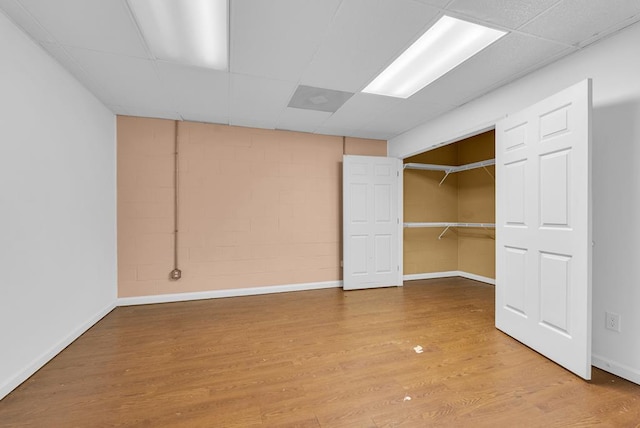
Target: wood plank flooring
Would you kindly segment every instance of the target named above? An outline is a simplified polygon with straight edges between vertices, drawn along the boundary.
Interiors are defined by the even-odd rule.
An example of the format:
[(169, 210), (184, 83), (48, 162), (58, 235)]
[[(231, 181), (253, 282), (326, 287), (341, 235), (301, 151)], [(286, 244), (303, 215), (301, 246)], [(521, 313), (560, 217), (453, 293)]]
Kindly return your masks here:
[[(105, 427), (109, 426), (190, 427), (530, 427), (640, 427), (640, 387), (594, 368), (594, 379), (587, 383), (493, 328), (494, 287), (459, 278), (409, 282), (406, 287), (346, 292), (336, 289), (133, 307), (117, 308), (0, 403), (0, 427)], [(424, 349), (420, 354), (413, 349), (418, 345)]]

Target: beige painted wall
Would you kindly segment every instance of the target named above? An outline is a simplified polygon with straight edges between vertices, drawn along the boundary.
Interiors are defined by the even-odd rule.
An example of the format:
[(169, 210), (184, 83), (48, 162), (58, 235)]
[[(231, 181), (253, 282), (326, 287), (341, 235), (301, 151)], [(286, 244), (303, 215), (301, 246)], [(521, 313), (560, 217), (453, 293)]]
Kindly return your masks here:
[[(406, 169), (404, 173), (404, 222), (447, 222), (454, 221), (458, 217), (457, 184), (458, 177), (454, 175), (449, 176), (443, 184), (439, 185), (444, 173), (436, 171), (423, 171)], [(458, 260), (457, 238), (455, 234), (448, 234), (440, 240), (436, 239), (443, 230), (439, 228), (404, 228), (404, 274), (414, 274), (457, 270)], [(405, 163), (420, 163), (454, 165), (457, 163), (457, 149), (455, 145), (449, 145), (404, 160)]]
[[(473, 223), (495, 223), (495, 166), (490, 166), (485, 169), (481, 168), (458, 173), (458, 221)], [(495, 279), (495, 229), (486, 230), (482, 229), (461, 228), (457, 230), (458, 242), (458, 270)], [(495, 135), (493, 130), (462, 141), (457, 143), (458, 151), (458, 161), (459, 165), (495, 158)]]
[(183, 275), (180, 281), (172, 281), (168, 277), (173, 265), (173, 169), (174, 121), (120, 116), (117, 123), (118, 157), (118, 239), (119, 297), (125, 297), (340, 280), (341, 222), (341, 164), (343, 149), (348, 154), (386, 155), (386, 141), (346, 138), (338, 137), (187, 122), (178, 122), (180, 165), (179, 265)]
[[(404, 170), (404, 222), (472, 222), (493, 223), (495, 219), (495, 199), (494, 166), (487, 168), (491, 175), (481, 168), (450, 175), (440, 187), (439, 184), (445, 173), (434, 171)], [(452, 271), (458, 270), (495, 279), (495, 230), (471, 229), (462, 228), (449, 230), (440, 241), (438, 237), (443, 229), (439, 228), (406, 228), (404, 232), (404, 274), (415, 274)], [(471, 138), (405, 159), (406, 162), (458, 165), (494, 158), (494, 133), (491, 131)]]

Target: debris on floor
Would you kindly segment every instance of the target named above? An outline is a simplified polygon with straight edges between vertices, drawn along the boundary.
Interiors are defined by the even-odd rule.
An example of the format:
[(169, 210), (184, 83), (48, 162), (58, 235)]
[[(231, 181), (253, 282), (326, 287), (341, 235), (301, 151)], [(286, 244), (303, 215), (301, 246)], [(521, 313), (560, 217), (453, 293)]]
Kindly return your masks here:
[(418, 345), (413, 348), (415, 352), (419, 354), (419, 353), (423, 353), (423, 349), (422, 346)]

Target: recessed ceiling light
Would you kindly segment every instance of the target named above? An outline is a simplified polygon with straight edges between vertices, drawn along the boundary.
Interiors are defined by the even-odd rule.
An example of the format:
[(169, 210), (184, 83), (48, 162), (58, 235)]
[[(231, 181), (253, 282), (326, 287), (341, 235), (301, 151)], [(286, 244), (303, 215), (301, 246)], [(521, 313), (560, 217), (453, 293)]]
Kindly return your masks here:
[(220, 70), (228, 70), (228, 0), (128, 0), (133, 13), (152, 52), (156, 58), (177, 63)]
[(407, 98), (445, 74), (505, 35), (506, 32), (450, 17), (445, 15), (440, 19), (368, 85), (363, 92), (402, 98)]

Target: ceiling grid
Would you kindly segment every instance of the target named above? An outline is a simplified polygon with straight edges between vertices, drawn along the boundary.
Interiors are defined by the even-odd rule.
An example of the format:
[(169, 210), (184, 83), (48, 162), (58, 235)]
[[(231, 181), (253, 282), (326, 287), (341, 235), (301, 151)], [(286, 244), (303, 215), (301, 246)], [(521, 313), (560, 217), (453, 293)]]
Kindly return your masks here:
[[(367, 138), (391, 139), (423, 123), (565, 56), (640, 20), (640, 0), (618, 0), (613, 7), (611, 0), (540, 0), (536, 1), (510, 0), (230, 0), (229, 70), (218, 71), (161, 61), (153, 56), (127, 0), (0, 0), (0, 9), (48, 52), (116, 114), (177, 119)], [(508, 32), (507, 35), (407, 99), (373, 95), (361, 92), (376, 76), (444, 14)], [(318, 111), (290, 104), (292, 96), (300, 85), (355, 94), (333, 111)], [(324, 102), (316, 95), (312, 102)]]

